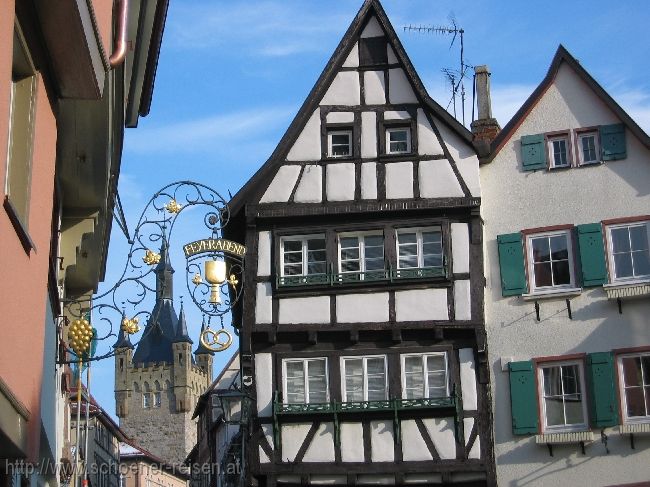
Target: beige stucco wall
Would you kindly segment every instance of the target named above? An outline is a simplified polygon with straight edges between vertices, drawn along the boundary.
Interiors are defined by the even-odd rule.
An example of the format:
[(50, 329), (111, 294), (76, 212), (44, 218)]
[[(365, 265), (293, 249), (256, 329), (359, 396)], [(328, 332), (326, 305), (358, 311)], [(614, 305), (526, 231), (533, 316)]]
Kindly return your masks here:
[(493, 161), (481, 167), (481, 183), (483, 190), (482, 213), (485, 220), (484, 238), (487, 285), (485, 303), (495, 422), (495, 450), (499, 485), (609, 485), (648, 479), (648, 468), (638, 468), (650, 464), (650, 438), (639, 435), (635, 438), (636, 450), (631, 450), (629, 438), (619, 434), (617, 428), (607, 428), (609, 456), (599, 440), (600, 431), (594, 431), (595, 442), (587, 446), (586, 455), (581, 455), (579, 445), (556, 446), (552, 458), (545, 446), (535, 445), (533, 437), (512, 436), (508, 372), (502, 372), (501, 357), (527, 361), (535, 357), (608, 351), (613, 349), (650, 344), (650, 303), (645, 299), (623, 302), (623, 314), (619, 314), (616, 301), (608, 301), (602, 287), (590, 288), (571, 301), (573, 320), (569, 320), (564, 300), (540, 301), (541, 322), (536, 322), (533, 302), (526, 302), (520, 297), (502, 298), (496, 236), (524, 229), (554, 225), (593, 223), (612, 218), (650, 214), (650, 152), (627, 130), (627, 158), (595, 166), (556, 171), (522, 172), (519, 139), (524, 135), (620, 122), (613, 113), (566, 65), (562, 65), (555, 81)]

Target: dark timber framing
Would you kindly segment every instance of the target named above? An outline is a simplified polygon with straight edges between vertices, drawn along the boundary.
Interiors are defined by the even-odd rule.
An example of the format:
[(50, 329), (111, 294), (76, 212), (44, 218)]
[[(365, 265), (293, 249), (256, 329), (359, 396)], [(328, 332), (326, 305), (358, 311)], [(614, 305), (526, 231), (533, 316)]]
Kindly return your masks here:
[[(385, 14), (378, 0), (366, 0), (298, 113), (271, 156), (230, 202), (231, 223), (226, 229), (226, 238), (247, 243), (244, 294), (233, 314), (233, 319), (240, 321), (241, 364), (245, 383), (252, 383), (250, 394), (255, 395), (255, 357), (260, 353), (271, 354), (271, 392), (283, 394), (283, 360), (322, 357), (327, 358), (329, 405), (342, 402), (341, 357), (386, 356), (388, 401), (396, 405), (403, 399), (402, 354), (444, 352), (447, 358), (451, 402), (421, 408), (339, 412), (334, 406), (325, 411), (301, 410), (293, 413), (258, 416), (254, 410), (247, 462), (247, 485), (274, 486), (282, 475), (282, 485), (307, 485), (315, 475), (345, 476), (348, 485), (356, 484), (358, 474), (388, 475), (399, 485), (412, 473), (438, 474), (448, 483), (456, 472), (470, 472), (483, 475), (485, 480), (472, 485), (496, 485), (492, 437), (488, 371), (483, 304), (484, 283), (481, 232), (480, 197), (472, 194), (441, 134), (441, 125), (471, 147), (472, 135), (429, 97)], [(385, 268), (397, 266), (396, 230), (433, 226), (441, 228), (446, 273), (405, 279), (285, 286), (278, 279), (282, 265), (280, 238), (286, 236), (322, 234), (325, 239), (328, 272), (339, 272), (338, 233), (376, 231), (383, 233)], [(446, 291), (449, 319), (422, 321), (397, 321), (397, 297), (402, 290), (437, 289)], [(337, 318), (337, 295), (385, 292), (388, 303), (387, 322), (342, 323)], [(354, 67), (341, 67), (372, 16), (376, 18), (397, 61)], [(421, 198), (420, 163), (446, 159), (462, 190), (461, 197)], [(327, 323), (281, 323), (280, 316), (281, 299), (327, 297), (329, 319)], [(359, 106), (318, 105), (338, 71), (359, 72), (360, 102)], [(287, 155), (317, 107), (320, 111), (321, 160), (286, 161)], [(353, 201), (327, 201), (329, 166), (342, 163), (353, 165), (355, 187)], [(412, 162), (412, 199), (386, 199), (386, 163)], [(473, 349), (477, 380), (477, 411), (462, 409), (460, 349)], [(300, 166), (300, 174), (291, 188), (288, 202), (258, 203), (281, 165)], [(296, 203), (294, 198), (306, 166), (320, 166), (322, 173), (322, 203)], [(469, 225), (469, 272), (453, 273), (452, 226), (455, 222)], [(450, 420), (454, 426), (455, 459), (443, 459), (427, 427), (427, 420)], [(393, 461), (373, 463), (373, 420), (393, 424)], [(424, 461), (404, 460), (401, 422), (412, 420), (432, 459)], [(358, 462), (344, 462), (337, 426), (349, 422), (360, 424), (362, 451)], [(390, 69), (402, 69), (414, 90), (416, 103), (390, 104)], [(324, 425), (334, 432), (334, 459), (328, 463), (306, 463)], [(411, 130), (411, 152), (407, 154), (386, 154), (386, 128), (407, 127)], [(366, 105), (367, 86), (363, 84), (366, 70), (384, 73), (386, 104)], [(420, 108), (443, 150), (438, 155), (420, 155), (417, 150), (422, 143), (418, 135)], [(454, 284), (458, 280), (470, 281), (471, 315), (468, 320), (455, 320)], [(351, 157), (328, 157), (328, 130), (351, 130)], [(362, 112), (375, 112), (376, 157), (362, 157)], [(377, 199), (361, 199), (361, 175), (363, 163), (376, 163)], [(271, 232), (271, 274), (258, 277), (259, 232)], [(270, 323), (256, 323), (257, 286), (263, 284), (271, 288)], [(287, 448), (282, 439), (282, 425), (300, 425), (301, 437), (294, 435), (290, 451), (296, 453), (292, 461), (286, 461)], [(475, 441), (480, 441), (480, 459), (468, 458)], [(385, 119), (388, 112), (408, 112), (408, 117)], [(348, 113), (345, 123), (329, 115), (338, 112)], [(464, 419), (473, 419), (472, 431), (464, 431)], [(263, 429), (274, 429), (270, 439)]]

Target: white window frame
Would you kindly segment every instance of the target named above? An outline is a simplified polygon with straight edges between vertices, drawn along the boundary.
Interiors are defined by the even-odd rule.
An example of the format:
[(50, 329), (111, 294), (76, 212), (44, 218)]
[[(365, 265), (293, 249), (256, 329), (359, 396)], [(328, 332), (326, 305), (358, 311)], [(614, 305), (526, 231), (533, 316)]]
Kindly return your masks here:
[[(309, 404), (309, 387), (308, 368), (307, 363), (310, 361), (314, 361), (323, 360), (325, 363), (325, 372), (326, 394), (326, 402), (330, 402), (329, 383), (329, 378), (328, 361), (327, 357), (309, 357), (305, 358), (288, 358), (282, 360), (283, 403), (288, 403), (287, 390), (287, 372), (286, 365), (290, 362), (302, 362), (304, 375), (304, 390), (305, 402), (302, 404)], [(301, 404), (299, 403), (290, 403), (293, 404)]]
[(160, 408), (161, 406), (161, 391), (157, 391), (152, 393), (152, 407), (155, 408)]
[[(573, 245), (572, 231), (569, 229), (560, 230), (528, 234), (526, 236), (527, 268), (527, 276), (529, 287), (531, 293), (536, 293), (548, 291), (575, 289), (576, 284), (576, 280), (574, 264)], [(533, 248), (532, 239), (557, 236), (562, 235), (566, 236), (567, 241), (568, 259), (570, 278), (570, 282), (566, 284), (536, 287), (535, 282)]]
[[(327, 131), (327, 136), (328, 158), (349, 158), (353, 157), (353, 129), (337, 129), (335, 130), (331, 129)], [(335, 155), (333, 152), (333, 139), (332, 141), (334, 135), (342, 135), (344, 134), (348, 136), (348, 154), (344, 155)]]
[[(619, 283), (641, 281), (650, 281), (650, 274), (640, 275), (636, 275), (625, 277), (616, 277), (616, 268), (614, 256), (614, 248), (612, 236), (612, 230), (616, 229), (633, 227), (644, 225), (648, 236), (648, 243), (650, 247), (650, 221), (646, 220), (640, 220), (636, 221), (609, 225), (606, 226), (607, 248), (607, 256), (611, 283)], [(650, 248), (647, 250), (650, 254)]]
[[(292, 277), (312, 275), (321, 275), (327, 273), (327, 256), (324, 262), (325, 266), (325, 273), (315, 273), (309, 274), (308, 270), (308, 256), (307, 241), (310, 239), (323, 239), (325, 242), (325, 248), (323, 249), (326, 253), (326, 246), (327, 246), (325, 234), (312, 234), (308, 235), (286, 236), (280, 238), (280, 275), (283, 277)], [(285, 271), (284, 254), (285, 254), (284, 243), (288, 241), (300, 241), (302, 244), (302, 273), (300, 274), (285, 275)]]
[[(405, 126), (400, 126), (398, 127), (392, 127), (386, 128), (385, 140), (386, 146), (386, 154), (409, 154), (412, 152), (412, 148), (411, 127)], [(390, 146), (390, 134), (394, 132), (402, 132), (402, 131), (406, 132), (407, 137), (406, 138), (407, 150), (403, 151), (391, 151)]]
[[(441, 256), (442, 260), (441, 267), (444, 268), (445, 264), (445, 258), (444, 235), (441, 226), (432, 226), (430, 227), (400, 228), (396, 229), (396, 238), (395, 242), (396, 246), (397, 262), (397, 269), (408, 269), (425, 268), (424, 264), (423, 241), (423, 233), (438, 231), (441, 237)], [(400, 246), (399, 237), (400, 233), (416, 233), (417, 247), (417, 267), (401, 267), (400, 262)], [(430, 266), (429, 268), (434, 268)]]
[[(650, 351), (644, 352), (628, 353), (617, 355), (617, 364), (619, 384), (619, 393), (622, 410), (623, 424), (650, 423), (650, 407), (647, 407), (647, 415), (643, 416), (628, 416), (627, 411), (627, 397), (625, 393), (626, 387), (622, 360), (626, 358), (646, 357), (650, 358)], [(650, 377), (643, 377), (643, 367), (642, 370), (642, 383), (646, 383), (650, 384)], [(643, 394), (645, 399), (645, 390)], [(641, 388), (644, 389), (643, 384)]]
[[(602, 161), (600, 149), (599, 134), (597, 130), (584, 130), (576, 133), (576, 144), (577, 160), (579, 165), (589, 165), (598, 164)], [(594, 137), (594, 147), (596, 159), (591, 161), (584, 161), (584, 154), (581, 140), (588, 137)]]
[(429, 396), (428, 371), (427, 364), (427, 357), (437, 356), (443, 356), (445, 368), (445, 378), (446, 388), (444, 397), (449, 397), (450, 395), (449, 364), (447, 352), (428, 352), (426, 353), (409, 353), (400, 355), (401, 375), (402, 398), (407, 400), (406, 381), (406, 368), (405, 366), (406, 358), (411, 357), (418, 357), (422, 359), (423, 363), (423, 372), (424, 378), (423, 382), (424, 390), (424, 395), (423, 399), (432, 399)]
[(348, 360), (362, 360), (363, 374), (363, 401), (368, 401), (368, 387), (367, 364), (367, 359), (383, 359), (384, 363), (384, 390), (385, 392), (383, 400), (388, 400), (388, 377), (389, 375), (387, 359), (386, 355), (363, 355), (361, 356), (342, 356), (340, 359), (341, 381), (341, 396), (343, 402), (347, 402), (346, 384), (345, 361)]
[[(585, 376), (584, 364), (582, 360), (566, 360), (564, 361), (544, 362), (537, 364), (537, 380), (538, 388), (537, 392), (542, 430), (544, 433), (585, 431), (589, 429), (589, 419), (587, 407), (588, 400), (587, 395)], [(566, 425), (555, 425), (547, 426), (547, 420), (546, 407), (544, 395), (544, 379), (543, 370), (549, 368), (568, 366), (572, 366), (577, 364), (578, 368), (580, 385), (582, 407), (583, 423)]]
[[(549, 135), (548, 134), (546, 142), (549, 159), (549, 168), (554, 169), (571, 168), (573, 165), (573, 154), (570, 133), (568, 132)], [(567, 165), (556, 165), (555, 160), (553, 143), (562, 140), (565, 142)]]
[[(338, 269), (339, 273), (352, 274), (370, 272), (380, 272), (383, 270), (381, 269), (366, 271), (365, 246), (365, 237), (370, 236), (381, 236), (383, 240), (383, 256), (382, 256), (384, 264), (383, 271), (386, 267), (385, 256), (386, 258), (386, 244), (383, 231), (368, 231), (366, 232), (350, 232), (338, 233), (337, 238), (338, 264)], [(347, 238), (350, 237), (355, 237), (359, 238), (359, 259), (360, 267), (359, 271), (345, 271), (342, 269), (341, 242), (341, 238)]]
[(151, 392), (143, 392), (142, 401), (142, 405), (143, 409), (150, 409), (152, 406), (152, 399)]

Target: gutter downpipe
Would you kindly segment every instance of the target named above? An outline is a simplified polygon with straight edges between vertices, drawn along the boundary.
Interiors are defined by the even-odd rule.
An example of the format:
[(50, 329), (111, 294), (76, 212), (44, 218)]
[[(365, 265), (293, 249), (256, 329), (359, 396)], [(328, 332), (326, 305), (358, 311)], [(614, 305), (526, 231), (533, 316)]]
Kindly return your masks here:
[(128, 15), (129, 0), (116, 0), (117, 5), (119, 10), (117, 19), (118, 23), (118, 32), (117, 41), (113, 52), (109, 58), (109, 64), (111, 68), (115, 68), (123, 62), (126, 56), (127, 50), (127, 37)]

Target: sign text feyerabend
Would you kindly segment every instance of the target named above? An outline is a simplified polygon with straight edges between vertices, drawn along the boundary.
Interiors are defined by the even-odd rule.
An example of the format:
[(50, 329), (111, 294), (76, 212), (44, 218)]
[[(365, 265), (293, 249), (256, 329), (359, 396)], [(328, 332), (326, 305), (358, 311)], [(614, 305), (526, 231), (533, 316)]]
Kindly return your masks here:
[(240, 257), (244, 257), (246, 249), (245, 246), (235, 242), (224, 239), (204, 239), (186, 244), (183, 248), (186, 258), (190, 257), (197, 254), (209, 252), (220, 251), (232, 254)]

